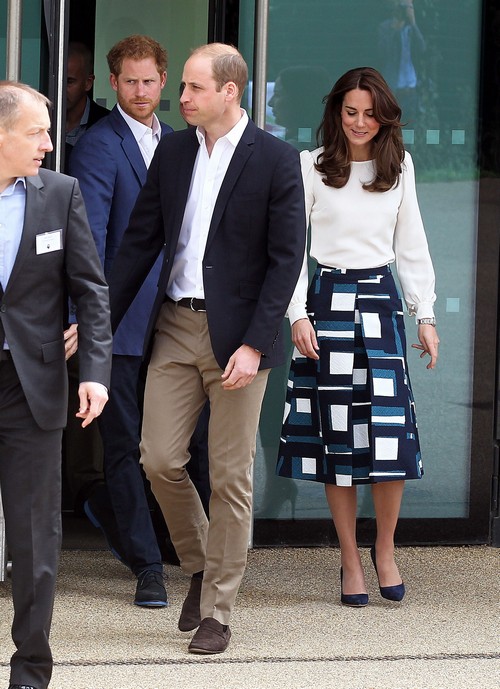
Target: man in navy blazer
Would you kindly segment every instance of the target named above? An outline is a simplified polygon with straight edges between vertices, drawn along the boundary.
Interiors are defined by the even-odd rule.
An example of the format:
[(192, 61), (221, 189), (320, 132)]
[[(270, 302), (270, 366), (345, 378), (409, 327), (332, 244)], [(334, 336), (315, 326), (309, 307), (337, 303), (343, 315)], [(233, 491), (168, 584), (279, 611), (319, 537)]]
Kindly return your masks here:
[[(86, 206), (90, 225), (104, 269), (105, 275), (109, 275), (137, 196), (146, 179), (147, 169), (154, 151), (161, 137), (172, 132), (172, 128), (160, 122), (154, 113), (166, 81), (167, 53), (158, 42), (146, 36), (134, 35), (119, 41), (107, 54), (111, 84), (116, 92), (118, 102), (109, 114), (88, 130), (75, 146), (70, 161), (70, 172), (79, 180)], [(94, 524), (102, 528), (113, 552), (129, 566), (138, 578), (134, 604), (149, 607), (162, 607), (168, 604), (164, 585), (162, 559), (152, 521), (142, 473), (139, 463), (139, 448), (141, 417), (140, 374), (145, 333), (156, 291), (161, 262), (160, 256), (150, 269), (114, 336), (110, 404), (99, 423), (103, 444), (106, 485), (93, 492), (84, 507)]]
[[(157, 149), (114, 264), (109, 283), (113, 326), (118, 325), (164, 245), (163, 263), (148, 332), (155, 338), (147, 375), (141, 450), (141, 459), (168, 526), (184, 571), (193, 577), (181, 611), (179, 629), (186, 631), (198, 628), (189, 645), (189, 652), (207, 654), (224, 652), (230, 640), (229, 620), (244, 571), (251, 522), (252, 472), (258, 422), (269, 369), (285, 362), (281, 326), (303, 262), (306, 229), (303, 188), (297, 150), (257, 128), (239, 106), (247, 78), (247, 67), (240, 53), (230, 45), (210, 44), (194, 50), (184, 67), (180, 101), (182, 117), (193, 127), (164, 138)], [(188, 440), (207, 397), (210, 401), (209, 464), (212, 493), (208, 522), (186, 469)]]
[(0, 268), (0, 483), (5, 519), (7, 544), (12, 558), (12, 591), (14, 606), (12, 637), (17, 649), (11, 659), (10, 689), (46, 689), (50, 681), (53, 664), (49, 638), (61, 537), (61, 439), (68, 412), (68, 390), (65, 357), (71, 350), (66, 348), (63, 333), (69, 295), (76, 306), (79, 322), (80, 381), (79, 398), (70, 399), (70, 413), (79, 416), (85, 427), (100, 414), (107, 399), (111, 360), (111, 331), (109, 317), (108, 290), (87, 221), (83, 200), (76, 179), (40, 168), (44, 155), (52, 149), (48, 100), (32, 88), (13, 82), (0, 82), (0, 193), (2, 210), (0, 240), (1, 263)]

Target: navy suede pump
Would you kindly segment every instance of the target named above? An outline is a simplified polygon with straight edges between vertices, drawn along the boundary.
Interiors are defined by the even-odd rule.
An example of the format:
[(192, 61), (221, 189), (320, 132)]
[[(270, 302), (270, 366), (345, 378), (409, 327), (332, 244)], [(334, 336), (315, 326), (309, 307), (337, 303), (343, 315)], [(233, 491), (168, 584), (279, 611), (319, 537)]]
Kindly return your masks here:
[[(405, 588), (404, 581), (400, 584), (392, 586), (386, 586), (384, 587), (380, 586), (380, 580), (379, 582), (379, 587), (380, 593), (382, 597), (388, 600), (399, 602), (402, 600), (405, 594)], [(370, 550), (370, 554), (375, 570), (378, 575), (376, 560), (375, 546), (373, 545)]]
[(341, 590), (341, 604), (352, 607), (365, 607), (368, 603), (368, 594), (364, 593), (358, 594), (343, 594), (343, 571), (341, 566), (340, 572)]

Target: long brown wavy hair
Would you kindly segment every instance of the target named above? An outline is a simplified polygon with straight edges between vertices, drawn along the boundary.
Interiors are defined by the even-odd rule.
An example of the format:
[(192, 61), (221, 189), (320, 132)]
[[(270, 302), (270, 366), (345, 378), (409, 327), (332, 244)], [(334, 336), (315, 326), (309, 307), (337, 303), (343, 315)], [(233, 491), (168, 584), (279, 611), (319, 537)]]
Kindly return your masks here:
[(371, 95), (373, 106), (373, 116), (380, 125), (380, 129), (373, 141), (374, 145), (375, 176), (373, 180), (363, 185), (364, 190), (383, 192), (398, 184), (404, 153), (401, 129), (401, 109), (385, 80), (377, 70), (369, 67), (361, 67), (350, 70), (340, 77), (325, 100), (325, 107), (322, 121), (318, 129), (318, 141), (322, 142), (324, 150), (318, 157), (316, 168), (323, 177), (325, 185), (340, 188), (346, 185), (350, 175), (350, 165), (351, 161), (347, 138), (343, 132), (341, 120), (341, 110), (346, 93), (355, 89), (367, 90)]

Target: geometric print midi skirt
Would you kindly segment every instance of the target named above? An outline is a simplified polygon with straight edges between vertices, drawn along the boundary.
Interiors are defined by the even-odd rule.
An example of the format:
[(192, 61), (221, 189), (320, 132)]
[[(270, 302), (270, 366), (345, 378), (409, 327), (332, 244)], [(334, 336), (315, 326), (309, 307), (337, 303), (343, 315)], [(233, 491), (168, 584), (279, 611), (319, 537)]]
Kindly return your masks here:
[(345, 486), (395, 480), (418, 479), (423, 475), (413, 397), (408, 372), (402, 303), (389, 267), (358, 270), (333, 269), (318, 265), (308, 294), (307, 309), (319, 343), (319, 361), (304, 357), (295, 349), (290, 371), (277, 470), (279, 476)]

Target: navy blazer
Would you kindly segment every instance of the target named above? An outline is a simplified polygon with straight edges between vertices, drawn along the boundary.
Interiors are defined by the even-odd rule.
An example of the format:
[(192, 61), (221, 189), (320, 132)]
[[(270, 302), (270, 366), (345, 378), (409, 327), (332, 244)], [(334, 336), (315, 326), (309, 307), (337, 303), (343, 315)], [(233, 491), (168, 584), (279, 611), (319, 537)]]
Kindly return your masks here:
[[(70, 173), (78, 178), (84, 198), (90, 225), (104, 269), (105, 274), (108, 279), (113, 262), (123, 238), (136, 198), (146, 179), (147, 168), (135, 138), (125, 120), (115, 106), (109, 115), (101, 119), (84, 134), (74, 147), (70, 161)], [(145, 277), (144, 281), (114, 337), (113, 350), (114, 354), (141, 356), (148, 321), (156, 292), (161, 263), (160, 257)], [(161, 123), (162, 136), (173, 131), (171, 127)]]
[[(68, 294), (76, 305), (79, 324), (79, 346), (80, 380), (98, 382), (109, 388), (111, 361), (111, 330), (109, 320), (108, 290), (87, 221), (83, 200), (76, 179), (41, 168), (38, 176), (26, 177), (26, 206), (24, 224), (20, 244), (12, 271), (1, 300), (1, 320), (19, 379), (35, 421), (43, 430), (52, 430), (64, 427), (67, 421), (68, 389), (63, 330)], [(40, 236), (47, 232), (60, 232), (60, 245), (49, 251), (40, 250)], [(76, 413), (78, 402), (76, 398), (70, 401)]]
[[(288, 144), (259, 129), (250, 120), (235, 151), (221, 187), (211, 221), (203, 263), (203, 277), (209, 330), (213, 351), (220, 367), (224, 369), (229, 358), (243, 342), (262, 352), (261, 369), (285, 363), (281, 326), (301, 269), (305, 247), (306, 227), (303, 186), (298, 152)], [(194, 127), (166, 136), (159, 144), (149, 170), (147, 180), (139, 195), (110, 277), (110, 297), (113, 328), (118, 325), (143, 280), (165, 245), (163, 264), (156, 298), (148, 328), (146, 344), (153, 331), (169, 280), (199, 145)]]

